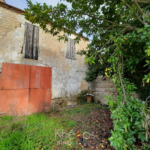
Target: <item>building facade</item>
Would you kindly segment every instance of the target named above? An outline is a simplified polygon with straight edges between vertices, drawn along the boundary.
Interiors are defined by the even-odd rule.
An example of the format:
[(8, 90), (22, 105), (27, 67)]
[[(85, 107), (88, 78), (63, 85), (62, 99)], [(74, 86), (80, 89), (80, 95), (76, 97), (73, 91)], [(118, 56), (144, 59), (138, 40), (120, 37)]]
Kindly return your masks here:
[(25, 18), (22, 14), (24, 11), (10, 5), (6, 4), (4, 0), (0, 0), (0, 69), (1, 71), (3, 61), (4, 62), (20, 64), (25, 64), (37, 66), (41, 66), (52, 67), (52, 99), (64, 98), (70, 100), (83, 90), (88, 89), (88, 84), (84, 81), (85, 73), (87, 69), (87, 65), (84, 62), (84, 56), (80, 56), (75, 53), (83, 49), (85, 50), (89, 42), (85, 42), (83, 37), (79, 44), (75, 44), (73, 39), (78, 35), (73, 35), (69, 36), (68, 42), (60, 41), (57, 40), (58, 36), (54, 36), (49, 33), (45, 33), (37, 24), (32, 24), (28, 21)]

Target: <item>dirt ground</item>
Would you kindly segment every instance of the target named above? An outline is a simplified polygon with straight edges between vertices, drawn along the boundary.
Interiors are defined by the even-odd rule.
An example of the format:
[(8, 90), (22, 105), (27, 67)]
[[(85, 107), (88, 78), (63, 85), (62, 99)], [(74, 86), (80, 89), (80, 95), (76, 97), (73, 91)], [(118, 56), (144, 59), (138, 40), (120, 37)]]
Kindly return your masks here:
[[(78, 144), (82, 149), (87, 150), (103, 150), (101, 149), (110, 150), (115, 150), (114, 148), (110, 146), (110, 143), (108, 139), (111, 135), (110, 131), (113, 129), (113, 124), (111, 119), (110, 118), (111, 113), (107, 107), (108, 106), (104, 106), (101, 108), (94, 108), (94, 107), (88, 111), (88, 106), (86, 111), (84, 111), (85, 108), (83, 108), (83, 112), (82, 111), (79, 113), (75, 113), (71, 115), (70, 114), (70, 119), (76, 121), (77, 123), (77, 124), (73, 129), (73, 130), (76, 134), (76, 136), (78, 140)], [(67, 111), (72, 111), (71, 109)], [(74, 149), (78, 149), (76, 148), (71, 148)]]

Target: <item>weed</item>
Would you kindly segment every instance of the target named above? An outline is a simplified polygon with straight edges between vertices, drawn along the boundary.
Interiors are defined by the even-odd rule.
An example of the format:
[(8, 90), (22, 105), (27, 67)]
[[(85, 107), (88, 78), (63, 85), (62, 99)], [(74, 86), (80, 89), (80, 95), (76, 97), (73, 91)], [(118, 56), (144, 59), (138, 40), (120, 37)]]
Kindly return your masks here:
[(7, 124), (5, 123), (12, 121), (13, 119), (13, 117), (11, 116), (4, 116), (0, 118), (0, 126), (3, 126)]
[(12, 121), (13, 117), (11, 116), (5, 116), (1, 118), (3, 121)]
[(77, 98), (77, 102), (78, 104), (82, 104), (86, 103), (86, 96), (85, 95), (90, 91), (86, 90), (83, 90), (85, 91), (80, 91), (82, 92), (78, 94)]
[(22, 130), (23, 129), (23, 125), (18, 122), (14, 122), (16, 123), (11, 124), (11, 130), (14, 130), (12, 131), (17, 130)]

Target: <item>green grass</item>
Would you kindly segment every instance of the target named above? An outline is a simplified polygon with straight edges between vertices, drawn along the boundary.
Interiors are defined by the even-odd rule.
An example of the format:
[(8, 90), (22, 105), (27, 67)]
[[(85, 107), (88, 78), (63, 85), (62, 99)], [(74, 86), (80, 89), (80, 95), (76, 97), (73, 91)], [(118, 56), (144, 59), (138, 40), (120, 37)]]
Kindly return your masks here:
[[(54, 149), (59, 147), (60, 146), (54, 143), (56, 142), (60, 142), (64, 141), (67, 142), (71, 139), (71, 145), (64, 144), (60, 145), (61, 149), (71, 150), (73, 146), (74, 147), (77, 147), (77, 140), (74, 135), (72, 138), (68, 137), (68, 135), (61, 138), (62, 131), (68, 133), (76, 126), (77, 126), (77, 123), (69, 118), (70, 115), (76, 114), (80, 115), (81, 114), (86, 114), (91, 110), (94, 108), (98, 108), (102, 107), (102, 106), (95, 104), (89, 104), (81, 106), (74, 108), (70, 108), (68, 111), (67, 109), (62, 111), (61, 114), (68, 117), (52, 116), (48, 114), (44, 113), (33, 114), (29, 116), (16, 118), (14, 117), (5, 116), (0, 118), (0, 150), (54, 150)], [(57, 132), (57, 130), (59, 135), (55, 135)], [(76, 149), (80, 149), (79, 147)]]
[[(63, 120), (63, 119), (59, 117), (54, 118), (50, 118), (50, 117), (44, 114), (39, 114), (41, 113), (32, 115), (26, 117), (26, 120), (22, 121), (15, 122), (9, 125), (9, 127), (7, 128), (2, 129), (0, 133), (0, 149), (3, 150), (20, 150), (18, 149), (25, 150), (33, 150), (37, 149), (38, 150), (44, 148), (42, 149), (48, 150), (53, 149), (58, 146), (55, 145), (55, 141), (61, 141), (61, 139), (57, 135), (55, 139), (55, 129), (58, 130), (63, 131), (60, 129), (64, 129), (64, 132), (67, 128), (67, 131), (72, 130), (70, 129), (76, 125), (76, 122), (70, 120), (64, 121)], [(3, 119), (4, 121), (6, 116), (2, 118), (1, 117), (0, 122), (3, 122)], [(62, 139), (65, 140), (69, 140), (66, 138)], [(8, 125), (8, 123), (4, 122)], [(4, 126), (4, 123), (0, 123), (3, 124)], [(6, 120), (9, 121), (11, 120)], [(66, 145), (61, 145), (64, 146)], [(69, 145), (68, 148), (69, 150)]]
[(61, 112), (63, 114), (71, 115), (78, 114), (80, 115), (81, 114), (85, 115), (90, 112), (93, 108), (96, 109), (102, 108), (105, 109), (105, 107), (99, 104), (91, 103), (89, 104), (85, 104), (74, 108), (70, 108), (66, 109)]

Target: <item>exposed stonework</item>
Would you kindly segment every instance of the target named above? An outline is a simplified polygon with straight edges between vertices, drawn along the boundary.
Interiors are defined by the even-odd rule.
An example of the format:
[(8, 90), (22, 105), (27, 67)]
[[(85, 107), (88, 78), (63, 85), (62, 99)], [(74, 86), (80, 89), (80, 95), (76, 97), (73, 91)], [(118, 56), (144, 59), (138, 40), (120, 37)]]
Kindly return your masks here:
[(56, 98), (52, 99), (51, 103), (51, 107), (54, 109), (59, 109), (65, 107), (77, 105), (77, 98), (75, 97), (71, 98), (70, 96), (70, 98), (66, 97), (59, 97), (61, 98)]
[[(84, 64), (84, 56), (76, 55), (77, 60), (66, 59), (67, 47), (67, 42), (62, 41), (58, 41), (56, 36), (52, 36), (51, 34), (46, 33), (40, 28), (39, 35), (39, 55), (38, 60), (31, 60), (23, 58), (23, 53), (22, 55), (24, 42), (25, 26), (25, 22), (28, 22), (21, 13), (24, 12), (17, 8), (13, 8), (12, 6), (1, 3), (0, 8), (0, 71), (1, 69), (2, 62), (16, 63), (21, 64), (26, 64), (40, 66), (47, 66), (52, 67), (52, 98), (65, 97), (71, 97), (75, 96), (83, 90), (85, 90), (88, 88), (88, 84), (84, 81), (85, 73), (87, 69), (87, 65)], [(88, 42), (84, 42), (84, 37), (79, 44), (76, 44), (76, 52), (83, 49), (86, 49)], [(71, 35), (70, 38), (74, 39), (77, 35)]]
[(91, 83), (91, 88), (93, 95), (94, 93), (94, 98), (97, 103), (99, 101), (103, 104), (107, 104), (107, 99), (104, 98), (105, 95), (112, 95), (109, 93), (112, 93), (111, 88), (114, 92), (115, 91), (115, 87), (113, 82), (111, 82), (108, 78), (105, 80), (104, 81), (102, 76), (99, 76), (98, 78)]
[[(94, 98), (96, 102), (100, 101), (103, 104), (107, 104), (107, 99), (103, 98), (106, 96), (104, 95), (108, 96), (112, 95), (113, 94), (114, 101), (117, 96), (117, 91), (113, 82), (109, 80), (111, 79), (107, 78), (104, 80), (102, 79), (105, 79), (101, 76), (99, 76), (98, 78), (91, 83), (91, 90), (93, 95), (94, 93)], [(129, 94), (135, 99), (139, 99), (139, 98), (138, 94), (134, 93)]]

